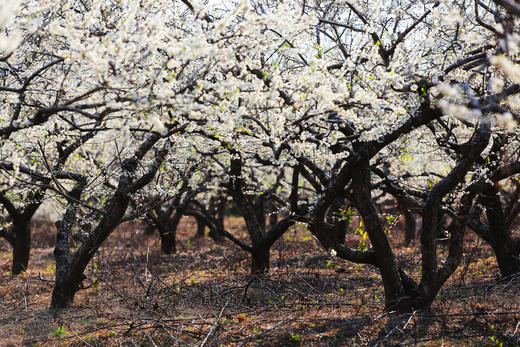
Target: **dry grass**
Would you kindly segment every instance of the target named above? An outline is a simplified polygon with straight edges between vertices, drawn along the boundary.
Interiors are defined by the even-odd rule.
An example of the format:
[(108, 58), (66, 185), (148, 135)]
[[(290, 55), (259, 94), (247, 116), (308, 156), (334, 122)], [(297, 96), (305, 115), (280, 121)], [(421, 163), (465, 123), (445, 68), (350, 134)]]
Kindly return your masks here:
[[(403, 345), (448, 346), (471, 345), (517, 345), (520, 340), (520, 277), (497, 281), (498, 270), (491, 251), (478, 240), (468, 237), (464, 265), (442, 290), (431, 311), (402, 316), (383, 312), (383, 293), (378, 272), (370, 266), (358, 266), (327, 255), (303, 228), (295, 228), (276, 243), (272, 251), (272, 269), (266, 278), (249, 278), (249, 256), (230, 244), (216, 245), (209, 238), (193, 239), (196, 228), (192, 220), (184, 219), (178, 235), (178, 253), (170, 256), (160, 255), (157, 235), (144, 235), (139, 224), (125, 224), (110, 238), (88, 268), (86, 289), (78, 292), (72, 308), (59, 314), (51, 314), (48, 310), (53, 283), (53, 240), (55, 231), (52, 225), (41, 222), (35, 226), (30, 271), (18, 277), (9, 276), (9, 250), (4, 241), (0, 248), (0, 338), (0, 346), (32, 346), (77, 345), (94, 346), (117, 345), (131, 346), (152, 345), (227, 345), (304, 346)], [(404, 247), (396, 241), (394, 245), (400, 261), (412, 275), (418, 276), (420, 260), (416, 247)], [(231, 219), (228, 223), (229, 228), (244, 235), (241, 220)], [(394, 230), (392, 238), (402, 240), (399, 230)], [(352, 236), (349, 242), (356, 244), (358, 236)]]

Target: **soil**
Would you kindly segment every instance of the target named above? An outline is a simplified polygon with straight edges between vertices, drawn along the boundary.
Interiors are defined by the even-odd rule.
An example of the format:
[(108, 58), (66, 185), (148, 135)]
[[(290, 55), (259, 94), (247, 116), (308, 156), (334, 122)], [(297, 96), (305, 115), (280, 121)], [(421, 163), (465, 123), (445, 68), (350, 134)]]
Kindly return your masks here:
[[(71, 308), (55, 314), (48, 310), (53, 286), (55, 225), (44, 221), (33, 222), (33, 244), (29, 271), (19, 276), (10, 275), (10, 249), (5, 241), (0, 242), (0, 346), (217, 346), (349, 346), (360, 345), (395, 346), (400, 345), (439, 346), (520, 346), (520, 276), (501, 279), (491, 249), (471, 234), (467, 235), (463, 264), (444, 287), (430, 310), (404, 315), (384, 311), (383, 291), (380, 276), (374, 267), (353, 264), (331, 256), (323, 250), (303, 226), (295, 226), (275, 244), (271, 253), (271, 270), (262, 278), (249, 276), (249, 255), (230, 243), (215, 244), (209, 237), (195, 238), (196, 225), (193, 219), (184, 218), (178, 230), (178, 252), (173, 255), (161, 255), (158, 234), (144, 234), (145, 226), (137, 222), (124, 224), (107, 240), (88, 268), (83, 290), (79, 291)], [(390, 231), (395, 252), (401, 265), (417, 280), (420, 272), (420, 256), (417, 245), (406, 246), (401, 243), (404, 237), (399, 224)], [(247, 240), (243, 220), (229, 217), (226, 223), (229, 230)], [(362, 236), (350, 231), (348, 242), (352, 247), (359, 247)], [(445, 246), (440, 243), (439, 248), (443, 257)]]

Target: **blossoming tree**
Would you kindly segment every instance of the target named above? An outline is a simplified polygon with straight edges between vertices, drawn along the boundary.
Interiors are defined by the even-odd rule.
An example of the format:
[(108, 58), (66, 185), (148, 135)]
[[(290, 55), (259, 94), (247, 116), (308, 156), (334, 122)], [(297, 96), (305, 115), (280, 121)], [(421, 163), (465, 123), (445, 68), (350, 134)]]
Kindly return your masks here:
[[(14, 232), (2, 231), (5, 238), (28, 245), (27, 230), (15, 227), (16, 216), (34, 211), (44, 199), (52, 199), (63, 216), (58, 224), (56, 251), (57, 271), (52, 307), (68, 307), (84, 278), (83, 271), (103, 242), (120, 223), (139, 217), (172, 200), (167, 216), (155, 216), (165, 236), (173, 210), (197, 216), (252, 254), (252, 272), (262, 272), (269, 268), (269, 247), (295, 222), (303, 222), (329, 252), (347, 260), (377, 266), (382, 276), (387, 309), (409, 310), (428, 307), (459, 264), (463, 253), (463, 235), (467, 224), (493, 246), (504, 274), (518, 272), (518, 246), (504, 248), (512, 238), (511, 221), (518, 212), (513, 181), (503, 185), (512, 191), (504, 213), (498, 184), (518, 175), (518, 67), (515, 61), (518, 48), (517, 7), (508, 1), (466, 3), (429, 1), (418, 2), (252, 1), (214, 3), (174, 2), (162, 0), (69, 2), (23, 0), (1, 15), (0, 95), (6, 107), (0, 110), (4, 180), (1, 202), (11, 217)], [(402, 205), (421, 214), (420, 241), (422, 274), (418, 282), (402, 269), (391, 246), (376, 195), (392, 194)], [(190, 208), (188, 195), (218, 188), (233, 199), (244, 218), (252, 245), (248, 245), (223, 230), (199, 202)], [(356, 249), (344, 243), (349, 219), (346, 204), (363, 218), (363, 248)], [(449, 256), (438, 260), (437, 237), (444, 214), (452, 219), (448, 228)], [(79, 216), (91, 218), (77, 246), (69, 242)], [(274, 206), (281, 219), (266, 226), (264, 204)], [(36, 197), (24, 195), (29, 186), (40, 187)], [(488, 226), (478, 223), (485, 208)]]

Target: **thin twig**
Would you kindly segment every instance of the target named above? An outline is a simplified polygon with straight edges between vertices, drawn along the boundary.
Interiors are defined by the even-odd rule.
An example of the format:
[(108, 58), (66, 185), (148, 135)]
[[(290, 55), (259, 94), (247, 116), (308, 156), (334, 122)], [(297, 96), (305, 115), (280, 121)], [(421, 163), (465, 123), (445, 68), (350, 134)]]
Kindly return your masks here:
[(72, 333), (81, 340), (81, 342), (89, 346), (93, 346), (93, 345), (88, 343), (85, 339), (80, 336), (73, 330), (69, 328)]
[(203, 347), (207, 341), (211, 336), (212, 335), (214, 330), (218, 324), (223, 313), (228, 304), (230, 299), (229, 298), (221, 310), (217, 318), (212, 326), (210, 330), (200, 345), (200, 347)]

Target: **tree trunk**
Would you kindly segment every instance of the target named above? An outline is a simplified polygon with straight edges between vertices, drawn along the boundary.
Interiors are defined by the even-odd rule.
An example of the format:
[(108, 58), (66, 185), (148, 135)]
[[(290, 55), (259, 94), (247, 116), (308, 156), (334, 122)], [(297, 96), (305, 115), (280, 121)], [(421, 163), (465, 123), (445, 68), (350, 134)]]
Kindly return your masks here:
[(60, 309), (68, 307), (72, 302), (75, 294), (78, 290), (85, 276), (81, 273), (82, 277), (81, 281), (70, 282), (70, 246), (69, 237), (72, 227), (76, 221), (77, 211), (77, 205), (75, 201), (79, 199), (86, 184), (86, 180), (80, 180), (70, 193), (71, 199), (62, 220), (56, 223), (57, 228), (56, 243), (54, 254), (56, 262), (56, 280), (55, 287), (52, 294), (51, 305), (51, 309)]
[[(153, 134), (139, 146), (135, 153), (134, 157), (125, 159), (122, 164), (122, 175), (120, 176), (117, 188), (114, 194), (104, 209), (106, 213), (97, 226), (89, 235), (72, 257), (60, 275), (61, 280), (57, 281), (52, 294), (53, 298), (51, 305), (51, 309), (65, 308), (71, 304), (75, 294), (79, 289), (82, 282), (85, 278), (84, 272), (87, 266), (94, 256), (101, 245), (119, 224), (129, 205), (130, 199), (129, 195), (146, 185), (152, 180), (167, 154), (167, 150), (163, 148), (157, 155), (156, 159), (150, 170), (134, 183), (131, 178), (137, 168), (139, 162), (153, 145), (160, 139), (159, 135)], [(78, 195), (82, 188), (79, 186), (72, 192)], [(67, 221), (74, 220), (67, 218)], [(69, 209), (73, 210), (73, 206)]]
[(491, 243), (490, 244), (494, 251), (500, 271), (502, 276), (509, 276), (520, 272), (520, 266), (519, 249), (516, 248), (517, 243), (512, 238), (510, 230), (507, 224), (506, 217), (504, 214), (498, 191), (495, 187), (490, 187), (486, 191), (481, 200), (486, 209), (486, 213), (489, 224), (489, 229)]
[(208, 235), (216, 242), (218, 243), (223, 241), (223, 235), (217, 231), (220, 230), (224, 230), (224, 223), (226, 202), (224, 199), (223, 201), (219, 203), (217, 212), (215, 218), (216, 222), (215, 225), (215, 229), (211, 228)]
[(160, 231), (161, 247), (161, 252), (164, 254), (172, 254), (176, 253), (176, 243), (174, 231), (172, 234), (172, 231), (167, 229), (163, 227), (161, 227), (159, 233)]
[(405, 236), (404, 241), (405, 245), (410, 245), (414, 239), (416, 234), (417, 222), (414, 214), (408, 207), (403, 198), (397, 197), (397, 202), (400, 210), (402, 211), (405, 218)]
[(251, 201), (253, 205), (254, 209), (256, 213), (256, 219), (262, 230), (266, 230), (266, 224), (265, 205), (263, 197), (264, 196), (259, 196), (255, 198), (257, 199), (252, 199)]
[(27, 269), (30, 255), (30, 248), (31, 234), (29, 226), (29, 221), (14, 221), (14, 233), (15, 237), (13, 245), (13, 253), (12, 274), (17, 275), (21, 273)]
[(464, 227), (469, 216), (475, 192), (468, 191), (462, 196), (458, 220), (453, 226), (454, 235), (449, 238), (450, 247), (448, 257), (439, 268), (437, 244), (436, 236), (443, 217), (441, 205), (443, 198), (459, 184), (464, 181), (466, 175), (489, 142), (491, 130), (487, 119), (483, 119), (471, 140), (467, 142), (468, 149), (463, 159), (441, 180), (433, 186), (428, 195), (422, 214), (423, 218), (421, 232), (421, 255), (422, 277), (418, 288), (419, 296), (416, 300), (416, 306), (420, 308), (429, 308), (442, 286), (459, 265), (462, 258)]
[[(116, 228), (128, 207), (129, 201), (127, 189), (130, 183), (128, 178), (128, 174), (124, 174), (121, 178), (117, 190), (106, 209), (107, 212), (95, 229), (83, 243), (60, 273), (55, 285), (52, 296), (51, 309), (61, 309), (69, 307), (73, 300), (75, 294), (79, 289), (82, 283), (85, 278), (84, 271), (88, 264), (104, 241)], [(58, 257), (64, 255), (58, 253)], [(70, 220), (65, 218), (63, 220)]]
[(71, 287), (70, 282), (66, 281), (69, 268), (70, 258), (70, 249), (69, 236), (71, 232), (71, 228), (76, 216), (76, 208), (72, 203), (65, 213), (63, 220), (57, 223), (57, 239), (56, 246), (53, 252), (56, 260), (56, 283), (53, 291), (51, 303), (51, 308), (56, 309), (66, 308), (72, 303), (74, 296), (78, 289)]
[(210, 229), (208, 235), (211, 239), (212, 239), (217, 243), (219, 243), (223, 241), (223, 235), (216, 230), (224, 230), (222, 229)]
[(231, 179), (228, 188), (236, 204), (240, 210), (245, 222), (251, 241), (253, 249), (251, 253), (252, 254), (251, 269), (252, 273), (265, 273), (269, 268), (269, 247), (266, 243), (265, 226), (265, 219), (263, 205), (255, 206), (248, 196), (243, 193), (243, 180), (241, 177), (242, 159), (232, 159), (230, 174), (236, 178)]
[(259, 249), (254, 249), (251, 253), (252, 260), (251, 263), (251, 274), (264, 274), (269, 270), (270, 266), (270, 253), (268, 247), (263, 247)]
[(404, 241), (406, 245), (410, 245), (414, 239), (415, 238), (416, 226), (416, 220), (414, 215), (409, 210), (405, 210), (404, 212), (405, 222), (405, 239)]
[(75, 294), (79, 289), (83, 280), (87, 278), (83, 273), (83, 271), (75, 271), (67, 267), (66, 271), (65, 271), (61, 280), (57, 280), (55, 286), (53, 290), (51, 302), (51, 310), (58, 310), (70, 307), (73, 301)]
[(177, 209), (173, 216), (170, 220), (167, 225), (166, 233), (162, 241), (166, 243), (162, 243), (161, 248), (164, 254), (172, 254), (176, 253), (176, 231), (182, 217), (182, 212)]
[(370, 173), (368, 161), (362, 161), (357, 168), (352, 173), (354, 195), (356, 206), (362, 217), (367, 232), (375, 252), (378, 266), (383, 282), (385, 297), (385, 308), (388, 310), (397, 310), (401, 312), (410, 312), (412, 309), (412, 304), (411, 297), (406, 295), (401, 278), (398, 266), (382, 224), (375, 205), (371, 196), (370, 177)]
[(197, 232), (195, 236), (197, 238), (201, 238), (205, 236), (205, 229), (206, 225), (205, 225), (204, 221), (199, 218), (196, 218), (197, 228)]
[(158, 229), (161, 242), (161, 254), (172, 254), (176, 253), (176, 229), (181, 218), (181, 214), (176, 210), (175, 214), (170, 218), (172, 210), (156, 210), (157, 216), (154, 221), (155, 225)]
[(108, 210), (109, 212), (76, 252), (60, 276), (62, 278), (56, 281), (52, 296), (51, 309), (60, 309), (69, 307), (73, 300), (75, 294), (79, 289), (82, 283), (85, 278), (84, 271), (88, 264), (95, 254), (104, 240), (112, 233), (119, 223), (127, 208), (128, 204), (128, 197), (122, 196), (119, 200), (116, 194)]
[(510, 243), (499, 243), (493, 248), (501, 274), (504, 277), (520, 273), (520, 247), (518, 247), (518, 242), (512, 242)]

